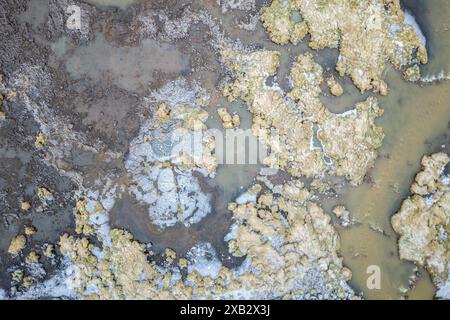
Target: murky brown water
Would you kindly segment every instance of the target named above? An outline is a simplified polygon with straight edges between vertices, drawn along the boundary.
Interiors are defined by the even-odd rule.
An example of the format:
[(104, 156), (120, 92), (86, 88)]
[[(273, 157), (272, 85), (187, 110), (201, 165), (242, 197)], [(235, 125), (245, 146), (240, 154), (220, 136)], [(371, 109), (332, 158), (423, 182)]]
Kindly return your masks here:
[(87, 46), (79, 47), (72, 53), (67, 54), (65, 58), (67, 70), (75, 80), (87, 76), (96, 81), (109, 78), (112, 82), (121, 88), (130, 91), (144, 93), (148, 88), (148, 84), (153, 81), (155, 72), (162, 70), (168, 74), (179, 74), (186, 70), (189, 66), (189, 59), (180, 53), (176, 46), (166, 43), (162, 43), (149, 39), (143, 40), (139, 47), (119, 47), (109, 44), (101, 33), (97, 33), (94, 41)]

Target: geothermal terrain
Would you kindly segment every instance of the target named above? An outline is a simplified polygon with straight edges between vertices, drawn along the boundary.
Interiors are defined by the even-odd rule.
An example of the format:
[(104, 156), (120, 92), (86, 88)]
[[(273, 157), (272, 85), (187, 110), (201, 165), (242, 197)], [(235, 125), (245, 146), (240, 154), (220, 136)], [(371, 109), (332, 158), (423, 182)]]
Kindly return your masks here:
[(200, 0), (1, 0), (0, 15), (0, 299), (450, 299), (450, 103), (450, 3), (445, 0), (329, 0)]

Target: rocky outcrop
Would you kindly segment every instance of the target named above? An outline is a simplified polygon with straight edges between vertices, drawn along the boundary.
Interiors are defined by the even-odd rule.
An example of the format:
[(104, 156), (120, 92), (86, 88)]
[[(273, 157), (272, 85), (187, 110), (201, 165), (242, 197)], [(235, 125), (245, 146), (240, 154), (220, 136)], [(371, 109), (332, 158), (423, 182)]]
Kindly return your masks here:
[(411, 188), (412, 195), (403, 201), (400, 209), (392, 218), (392, 225), (394, 229), (400, 236), (398, 243), (400, 256), (403, 259), (409, 260), (426, 269), (430, 274), (437, 288), (436, 297), (450, 299), (450, 186), (450, 175), (444, 169), (450, 160), (447, 154), (441, 152), (428, 156), (424, 156), (422, 160), (422, 171), (417, 174)]

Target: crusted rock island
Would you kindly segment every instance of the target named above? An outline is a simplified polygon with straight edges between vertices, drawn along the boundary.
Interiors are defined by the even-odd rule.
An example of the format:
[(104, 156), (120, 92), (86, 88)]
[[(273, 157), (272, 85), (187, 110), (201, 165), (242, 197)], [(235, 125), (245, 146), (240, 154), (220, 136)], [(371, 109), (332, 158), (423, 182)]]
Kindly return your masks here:
[(428, 156), (424, 156), (422, 160), (422, 171), (417, 174), (414, 182), (411, 186), (411, 196), (404, 200), (399, 211), (392, 218), (392, 225), (394, 229), (400, 236), (398, 244), (401, 259), (411, 260), (421, 267), (425, 267), (430, 274), (434, 283), (437, 287), (436, 298), (450, 299), (450, 190), (450, 175), (447, 167), (450, 161), (447, 154), (441, 152)]
[(158, 265), (152, 260), (149, 247), (134, 240), (131, 233), (113, 228), (104, 239), (97, 239), (103, 243), (103, 248), (96, 246), (85, 237), (77, 238), (64, 234), (59, 241), (61, 252), (69, 257), (75, 268), (75, 274), (70, 280), (79, 297), (93, 299), (276, 299), (358, 299), (346, 282), (351, 279), (351, 271), (342, 265), (342, 260), (338, 255), (339, 237), (330, 223), (330, 218), (313, 200), (313, 196), (300, 181), (293, 181), (283, 185), (274, 186), (270, 184), (263, 189), (258, 183), (248, 191), (255, 197), (247, 202), (229, 203), (234, 222), (226, 239), (231, 254), (246, 258), (239, 267), (230, 269), (220, 263), (213, 247), (207, 243), (201, 244), (187, 255), (187, 259), (180, 259), (175, 264), (173, 250), (163, 265)]

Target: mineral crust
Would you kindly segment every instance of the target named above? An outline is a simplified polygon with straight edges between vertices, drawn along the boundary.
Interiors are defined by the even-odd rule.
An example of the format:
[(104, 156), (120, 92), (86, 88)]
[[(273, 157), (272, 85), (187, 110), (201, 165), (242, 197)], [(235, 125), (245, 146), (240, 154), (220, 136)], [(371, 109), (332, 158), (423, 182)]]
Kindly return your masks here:
[(86, 237), (77, 238), (66, 234), (61, 237), (59, 245), (62, 253), (70, 258), (76, 271), (70, 281), (79, 297), (97, 299), (207, 299), (211, 298), (300, 299), (358, 299), (346, 282), (351, 278), (351, 271), (342, 265), (342, 260), (337, 253), (339, 249), (339, 237), (330, 223), (330, 217), (313, 201), (311, 193), (298, 181), (291, 181), (282, 186), (280, 195), (270, 190), (262, 191), (261, 186), (254, 190), (259, 190), (257, 199), (244, 204), (231, 204), (234, 223), (225, 239), (228, 243), (229, 250), (233, 255), (245, 257), (244, 262), (239, 266), (231, 269), (224, 266), (218, 261), (215, 251), (206, 243), (190, 250), (186, 259), (180, 260), (180, 265), (188, 270), (187, 277), (181, 276), (180, 267), (171, 264), (176, 256), (174, 250), (166, 249), (166, 258), (170, 259), (168, 267), (157, 266), (149, 256), (146, 245), (135, 241), (130, 233), (119, 229), (112, 229), (108, 236), (109, 246), (105, 245), (101, 248), (93, 244)]
[[(294, 42), (301, 40), (307, 32), (311, 37), (309, 45), (312, 49), (333, 48), (339, 48), (339, 56), (336, 69), (341, 76), (348, 75), (362, 92), (369, 90), (373, 90), (382, 94), (387, 94), (387, 86), (381, 77), (388, 61), (397, 69), (403, 69), (416, 63), (427, 63), (427, 52), (425, 46), (425, 41), (421, 33), (410, 20), (415, 18), (405, 15), (401, 8), (399, 0), (365, 0), (361, 1), (347, 0), (273, 0), (271, 5), (262, 9), (261, 19), (271, 38), (275, 43), (285, 44), (289, 41)], [(301, 17), (301, 22), (295, 22), (295, 14)]]
[(450, 161), (447, 154), (440, 152), (428, 156), (424, 156), (422, 160), (422, 170), (416, 175), (415, 180), (411, 187), (411, 196), (404, 200), (399, 211), (391, 219), (393, 228), (400, 236), (398, 242), (400, 258), (415, 262), (418, 266), (425, 267), (437, 288), (436, 298), (450, 299), (450, 191), (450, 176), (444, 169)]

